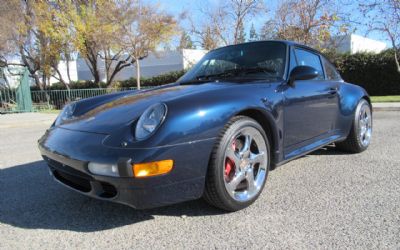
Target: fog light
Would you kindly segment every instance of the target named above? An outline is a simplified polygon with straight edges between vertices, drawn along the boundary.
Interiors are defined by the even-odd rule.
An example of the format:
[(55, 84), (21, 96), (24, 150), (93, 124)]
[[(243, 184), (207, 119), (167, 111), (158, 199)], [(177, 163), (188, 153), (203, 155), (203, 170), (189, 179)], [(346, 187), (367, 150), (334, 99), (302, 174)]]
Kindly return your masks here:
[(171, 171), (173, 167), (173, 160), (163, 160), (161, 161), (146, 163), (133, 164), (133, 170), (135, 177), (145, 177), (158, 175), (165, 174)]
[(91, 173), (99, 175), (108, 176), (118, 177), (119, 175), (118, 169), (117, 165), (111, 164), (104, 164), (91, 162), (88, 164), (88, 168)]

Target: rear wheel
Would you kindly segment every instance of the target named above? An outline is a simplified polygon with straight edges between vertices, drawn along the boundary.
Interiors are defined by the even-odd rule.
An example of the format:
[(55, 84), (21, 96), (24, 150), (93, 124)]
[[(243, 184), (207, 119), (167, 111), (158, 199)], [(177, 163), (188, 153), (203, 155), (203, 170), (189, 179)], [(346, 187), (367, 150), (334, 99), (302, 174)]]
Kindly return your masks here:
[(250, 118), (242, 116), (238, 116), (233, 118), (225, 127), (213, 151), (207, 175), (204, 196), (205, 200), (216, 207), (229, 211), (236, 211), (245, 208), (254, 202), (260, 194), (265, 184), (267, 177), (270, 163), (268, 139), (262, 127), (254, 120)]
[(346, 140), (342, 142), (336, 143), (337, 148), (341, 150), (353, 153), (359, 153), (367, 149), (370, 143), (371, 138), (372, 134), (372, 113), (370, 104), (364, 99), (361, 99), (357, 106), (353, 122), (350, 133), (346, 139)]

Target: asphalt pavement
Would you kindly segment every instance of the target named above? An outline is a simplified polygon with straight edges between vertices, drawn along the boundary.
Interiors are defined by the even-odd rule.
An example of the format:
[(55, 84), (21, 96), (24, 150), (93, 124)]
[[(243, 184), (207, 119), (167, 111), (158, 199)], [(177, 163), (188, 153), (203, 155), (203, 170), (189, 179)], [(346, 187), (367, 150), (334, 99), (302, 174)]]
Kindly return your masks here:
[(374, 112), (374, 129), (372, 143), (368, 150), (360, 154), (346, 154), (329, 147), (317, 151), (271, 171), (264, 190), (257, 202), (247, 209), (233, 213), (225, 213), (211, 207), (201, 200), (193, 201), (166, 207), (148, 210), (135, 210), (125, 206), (92, 199), (71, 191), (52, 180), (36, 146), (37, 140), (54, 119), (56, 115), (32, 113), (28, 114), (0, 115), (0, 249), (57, 249), (61, 248), (76, 249), (160, 249), (261, 248), (329, 249), (333, 248), (364, 249), (400, 249), (400, 112)]

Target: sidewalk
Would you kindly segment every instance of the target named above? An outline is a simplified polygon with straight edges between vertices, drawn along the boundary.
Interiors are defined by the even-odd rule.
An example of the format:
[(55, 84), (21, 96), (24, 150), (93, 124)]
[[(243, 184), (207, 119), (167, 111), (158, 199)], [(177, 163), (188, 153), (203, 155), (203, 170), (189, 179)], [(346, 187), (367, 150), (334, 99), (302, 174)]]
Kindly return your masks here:
[(388, 102), (384, 103), (372, 103), (373, 109), (375, 111), (400, 111), (400, 102)]

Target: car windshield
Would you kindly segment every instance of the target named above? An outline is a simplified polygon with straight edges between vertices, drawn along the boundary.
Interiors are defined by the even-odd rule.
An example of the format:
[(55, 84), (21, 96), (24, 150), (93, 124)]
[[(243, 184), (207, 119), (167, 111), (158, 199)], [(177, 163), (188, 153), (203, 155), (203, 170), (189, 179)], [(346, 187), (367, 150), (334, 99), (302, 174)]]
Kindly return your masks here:
[(225, 47), (210, 52), (203, 57), (194, 67), (177, 81), (183, 84), (186, 83), (204, 82), (212, 80), (226, 79), (235, 80), (253, 80), (276, 79), (283, 79), (285, 70), (286, 58), (286, 44), (279, 42), (260, 42), (248, 43)]

